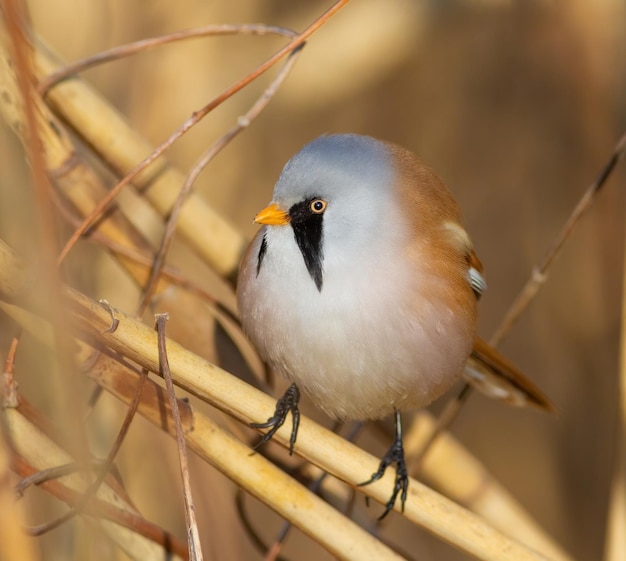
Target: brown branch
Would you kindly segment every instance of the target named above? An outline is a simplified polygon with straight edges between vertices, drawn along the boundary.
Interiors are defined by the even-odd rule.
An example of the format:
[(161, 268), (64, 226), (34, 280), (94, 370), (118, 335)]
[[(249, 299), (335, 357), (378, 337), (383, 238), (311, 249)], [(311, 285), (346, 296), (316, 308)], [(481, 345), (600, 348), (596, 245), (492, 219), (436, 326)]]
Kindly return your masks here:
[(490, 344), (496, 346), (500, 344), (515, 323), (533, 300), (541, 287), (546, 281), (549, 268), (560, 253), (563, 246), (586, 211), (590, 208), (596, 197), (611, 175), (613, 171), (626, 152), (626, 134), (625, 132), (616, 145), (610, 157), (596, 179), (587, 189), (572, 212), (545, 255), (533, 269), (530, 277), (514, 301), (500, 325), (490, 340)]
[(0, 409), (17, 406), (17, 391), (18, 385), (14, 378), (14, 368), (15, 356), (18, 348), (22, 330), (18, 327), (18, 332), (13, 336), (9, 350), (5, 362), (5, 367), (3, 372), (0, 376)]
[(290, 52), (285, 63), (276, 77), (246, 114), (238, 120), (237, 124), (228, 131), (219, 139), (211, 145), (194, 165), (183, 184), (170, 213), (160, 247), (156, 255), (149, 280), (145, 287), (137, 313), (138, 317), (142, 315), (150, 301), (165, 262), (165, 258), (173, 240), (177, 226), (180, 212), (189, 192), (202, 171), (224, 147), (257, 117), (269, 102), (285, 79), (293, 66), (303, 45), (301, 45)]
[(123, 423), (109, 452), (106, 459), (99, 470), (96, 479), (89, 486), (80, 499), (71, 510), (57, 518), (31, 529), (30, 533), (36, 536), (41, 535), (59, 526), (84, 510), (86, 506), (93, 498), (104, 481), (112, 466), (115, 458), (125, 438), (140, 401), (143, 386), (147, 375), (147, 371), (143, 370), (136, 387), (134, 396), (126, 413)]
[(123, 188), (142, 171), (161, 156), (168, 148), (210, 112), (226, 100), (246, 86), (274, 65), (282, 58), (305, 42), (307, 38), (311, 35), (340, 9), (350, 1), (348, 0), (339, 0), (299, 35), (278, 51), (253, 71), (225, 90), (201, 109), (193, 113), (191, 117), (180, 126), (168, 139), (155, 149), (152, 153), (133, 168), (99, 203), (85, 219), (82, 224), (73, 234), (57, 258), (57, 264), (62, 263), (68, 253), (78, 240), (105, 210)]
[(222, 24), (220, 25), (210, 25), (198, 28), (183, 30), (157, 37), (141, 40), (112, 48), (64, 66), (41, 80), (37, 88), (38, 93), (43, 97), (47, 94), (48, 90), (59, 82), (73, 75), (98, 65), (129, 56), (160, 46), (189, 39), (211, 36), (235, 35), (276, 35), (286, 37), (293, 37), (298, 36), (296, 32), (286, 28), (261, 24)]
[[(190, 446), (237, 484), (265, 502), (308, 534), (339, 558), (382, 559), (396, 559), (400, 557), (357, 525), (343, 516), (258, 454), (250, 456), (250, 448), (226, 432), (204, 415), (196, 414), (194, 418), (194, 430), (185, 434)], [(486, 560), (539, 559), (539, 555), (505, 537), (476, 516), (469, 513), (412, 479), (404, 516), (465, 551)], [(256, 421), (267, 417), (274, 408), (274, 400), (217, 367), (199, 358), (169, 339), (167, 345), (168, 359), (173, 377), (177, 385), (244, 422)], [(115, 312), (121, 323), (114, 332), (105, 332), (110, 323), (110, 314), (95, 302), (68, 287), (66, 304), (74, 319), (77, 336), (88, 341), (97, 341), (152, 371), (159, 371), (157, 336), (152, 329), (122, 312)], [(353, 486), (362, 480), (362, 474), (378, 466), (377, 459), (308, 419), (302, 419), (297, 452), (313, 463)], [(361, 491), (383, 503), (387, 500), (392, 477), (387, 477)], [(13, 317), (23, 318), (30, 331), (45, 335), (50, 329), (25, 318), (16, 308), (2, 307)], [(145, 411), (151, 421), (162, 427), (162, 411)], [(284, 446), (289, 440), (289, 431), (281, 429), (275, 437)]]
[(173, 418), (183, 487), (183, 494), (185, 506), (185, 516), (187, 531), (189, 554), (190, 561), (203, 561), (203, 556), (192, 494), (190, 480), (187, 448), (180, 415), (168, 359), (165, 332), (165, 325), (168, 318), (167, 314), (158, 314), (155, 316), (158, 341), (159, 371), (165, 382)]
[[(84, 506), (83, 513), (114, 522), (139, 534), (161, 546), (165, 551), (172, 552), (181, 557), (187, 559), (186, 547), (173, 535), (140, 516), (106, 502), (97, 498), (93, 498), (90, 502)], [(76, 505), (82, 500), (83, 494), (68, 487), (56, 479), (41, 482), (40, 486), (48, 492), (70, 506)], [(21, 456), (13, 456), (13, 468), (21, 477), (28, 477), (39, 471)]]
[(94, 459), (90, 464), (81, 464), (74, 462), (40, 470), (22, 478), (15, 487), (16, 494), (21, 498), (29, 487), (34, 486), (39, 486), (48, 481), (59, 479), (65, 476), (76, 473), (80, 471), (92, 470), (103, 465), (103, 462)]

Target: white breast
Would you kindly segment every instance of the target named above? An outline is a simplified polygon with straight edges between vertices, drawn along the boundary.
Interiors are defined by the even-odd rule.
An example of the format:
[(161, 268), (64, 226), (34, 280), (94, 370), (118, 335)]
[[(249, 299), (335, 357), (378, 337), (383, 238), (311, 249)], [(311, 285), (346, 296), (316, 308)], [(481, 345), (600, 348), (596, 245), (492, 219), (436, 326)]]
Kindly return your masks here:
[[(386, 416), (395, 410), (425, 405), (445, 391), (460, 374), (470, 349), (459, 348), (457, 354), (450, 353), (450, 338), (466, 337), (467, 330), (440, 300), (420, 298), (419, 285), (444, 282), (407, 269), (401, 254), (385, 251), (390, 247), (402, 247), (401, 243), (389, 243), (388, 233), (380, 232), (362, 249), (348, 248), (338, 251), (324, 247), (324, 278), (322, 290), (318, 291), (306, 268), (290, 226), (264, 228), (253, 241), (247, 262), (243, 264), (238, 287), (239, 310), (244, 328), (263, 357), (276, 371), (297, 383), (319, 408), (340, 419), (374, 419)], [(258, 276), (256, 262), (262, 238), (266, 232), (267, 248)]]

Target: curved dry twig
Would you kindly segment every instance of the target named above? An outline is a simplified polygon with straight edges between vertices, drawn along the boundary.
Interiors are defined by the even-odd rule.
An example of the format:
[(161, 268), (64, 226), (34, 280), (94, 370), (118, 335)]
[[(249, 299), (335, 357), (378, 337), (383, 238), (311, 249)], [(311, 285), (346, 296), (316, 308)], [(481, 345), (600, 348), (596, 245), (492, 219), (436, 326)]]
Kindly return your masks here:
[(533, 269), (530, 277), (512, 304), (500, 325), (489, 341), (491, 345), (496, 346), (500, 344), (511, 328), (532, 301), (547, 278), (548, 270), (560, 252), (563, 246), (584, 214), (590, 207), (594, 201), (596, 196), (604, 186), (619, 162), (626, 152), (626, 132), (619, 140), (607, 162), (595, 180), (587, 189), (563, 226), (553, 241), (551, 246), (543, 257)]
[(347, 4), (350, 0), (339, 0), (300, 34), (283, 47), (253, 71), (229, 87), (198, 111), (194, 112), (190, 118), (186, 121), (164, 142), (155, 149), (150, 155), (135, 166), (100, 202), (85, 219), (82, 224), (72, 235), (57, 258), (57, 265), (63, 262), (68, 253), (78, 240), (94, 222), (108, 207), (122, 189), (127, 185), (142, 171), (155, 161), (182, 136), (210, 112), (265, 72), (281, 59), (300, 45), (340, 9)]
[(271, 34), (291, 38), (297, 36), (297, 32), (286, 28), (261, 24), (221, 24), (219, 25), (211, 25), (179, 31), (157, 37), (141, 40), (109, 49), (66, 65), (41, 80), (37, 87), (38, 93), (43, 97), (47, 94), (48, 90), (61, 81), (75, 74), (104, 63), (130, 56), (156, 47), (188, 39), (211, 36), (236, 35), (258, 35), (262, 36)]
[[(530, 277), (516, 298), (496, 331), (489, 341), (491, 345), (496, 346), (500, 344), (513, 325), (530, 304), (547, 278), (548, 271), (585, 212), (589, 209), (595, 198), (607, 181), (617, 165), (626, 153), (626, 133), (624, 133), (617, 143), (610, 157), (596, 178), (584, 193), (544, 256), (533, 269)], [(417, 456), (420, 462), (436, 438), (453, 423), (460, 411), (471, 395), (474, 388), (467, 382), (458, 394), (449, 401), (437, 420), (432, 432)]]
[[(31, 535), (38, 536), (56, 528), (83, 511), (88, 503), (93, 499), (99, 488), (104, 481), (112, 466), (115, 458), (120, 449), (139, 404), (143, 387), (147, 376), (147, 371), (142, 370), (142, 374), (138, 381), (134, 397), (126, 412), (125, 418), (113, 444), (106, 458), (98, 471), (98, 474), (96, 478), (70, 510), (57, 518), (30, 529), (29, 531)], [(55, 477), (60, 477), (61, 474)]]
[[(246, 509), (246, 494), (243, 489), (239, 488), (237, 491), (235, 498), (235, 504), (237, 513), (247, 536), (259, 553), (268, 552), (269, 546), (255, 529)], [(275, 561), (288, 561), (287, 559), (278, 555)]]
[[(173, 553), (183, 559), (187, 559), (186, 547), (176, 537), (137, 514), (94, 496), (94, 498), (84, 507), (83, 512), (92, 516), (113, 522), (136, 533), (162, 547), (165, 551)], [(40, 486), (52, 495), (69, 505), (77, 505), (83, 497), (83, 493), (69, 487), (57, 479), (42, 481)], [(12, 457), (12, 468), (19, 476), (28, 477), (40, 471), (29, 463), (25, 457), (15, 453)], [(17, 410), (10, 413), (20, 414)]]
[(165, 326), (169, 316), (164, 313), (155, 315), (155, 327), (158, 337), (157, 343), (158, 347), (159, 367), (160, 374), (164, 379), (174, 422), (175, 438), (177, 444), (179, 463), (183, 487), (183, 495), (185, 507), (185, 517), (188, 539), (189, 557), (191, 561), (203, 561), (203, 556), (191, 488), (187, 447), (171, 373), (169, 365), (165, 332)]
[(285, 63), (276, 77), (246, 114), (239, 118), (237, 124), (211, 145), (193, 166), (181, 188), (169, 216), (159, 249), (156, 254), (149, 279), (144, 289), (137, 313), (140, 316), (145, 310), (150, 301), (165, 262), (165, 258), (173, 240), (177, 225), (180, 212), (189, 192), (202, 171), (225, 146), (257, 117), (273, 97), (280, 86), (284, 81), (301, 51), (303, 43), (291, 51)]

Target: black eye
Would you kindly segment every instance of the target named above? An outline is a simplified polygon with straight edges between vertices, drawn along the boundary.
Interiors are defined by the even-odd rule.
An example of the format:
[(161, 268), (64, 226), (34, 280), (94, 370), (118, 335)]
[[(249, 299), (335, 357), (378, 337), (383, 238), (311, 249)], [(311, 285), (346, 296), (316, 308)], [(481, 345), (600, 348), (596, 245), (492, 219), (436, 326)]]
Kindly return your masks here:
[(320, 214), (324, 212), (327, 206), (327, 202), (321, 199), (316, 199), (310, 202), (310, 209), (313, 213), (318, 214)]

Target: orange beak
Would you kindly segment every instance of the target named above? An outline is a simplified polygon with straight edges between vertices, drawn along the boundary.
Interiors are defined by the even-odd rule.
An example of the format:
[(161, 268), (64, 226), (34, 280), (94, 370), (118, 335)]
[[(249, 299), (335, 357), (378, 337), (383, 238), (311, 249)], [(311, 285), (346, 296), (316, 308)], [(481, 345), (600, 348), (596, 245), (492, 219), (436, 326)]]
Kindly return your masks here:
[(255, 217), (254, 222), (258, 224), (269, 225), (285, 225), (290, 222), (290, 218), (288, 212), (281, 208), (279, 205), (274, 203), (260, 211)]

